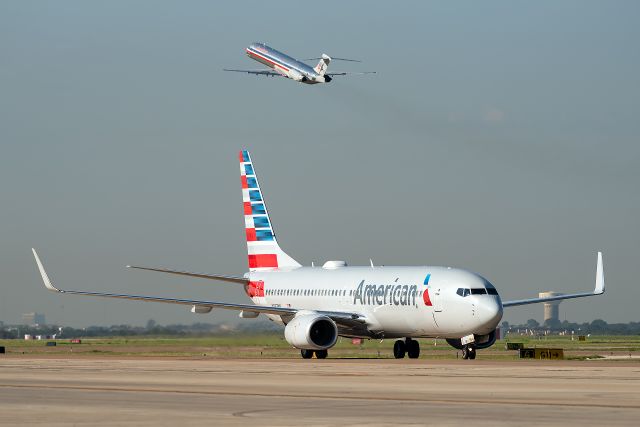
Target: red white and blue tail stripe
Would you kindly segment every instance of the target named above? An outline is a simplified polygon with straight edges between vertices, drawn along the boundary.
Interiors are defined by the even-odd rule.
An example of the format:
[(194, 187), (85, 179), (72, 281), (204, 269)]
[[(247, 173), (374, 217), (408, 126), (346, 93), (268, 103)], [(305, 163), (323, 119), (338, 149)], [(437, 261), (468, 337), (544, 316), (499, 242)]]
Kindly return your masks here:
[(245, 225), (248, 253), (249, 271), (256, 271), (283, 268), (296, 268), (302, 266), (283, 251), (278, 245), (253, 165), (248, 150), (242, 150), (239, 154)]

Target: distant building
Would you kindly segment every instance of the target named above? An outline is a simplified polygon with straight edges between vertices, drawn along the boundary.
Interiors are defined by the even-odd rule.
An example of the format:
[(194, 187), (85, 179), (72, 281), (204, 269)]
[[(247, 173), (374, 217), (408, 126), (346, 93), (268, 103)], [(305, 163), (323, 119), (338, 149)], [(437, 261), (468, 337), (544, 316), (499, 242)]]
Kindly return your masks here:
[[(559, 310), (559, 306), (561, 301), (545, 302), (544, 305), (544, 321), (545, 323), (549, 321), (558, 322), (560, 321)], [(562, 295), (561, 293), (548, 291), (539, 293), (539, 298), (545, 298)]]
[(33, 326), (42, 325), (46, 324), (45, 317), (45, 315), (43, 314), (33, 312), (31, 313), (24, 313), (22, 316), (22, 321), (23, 325)]

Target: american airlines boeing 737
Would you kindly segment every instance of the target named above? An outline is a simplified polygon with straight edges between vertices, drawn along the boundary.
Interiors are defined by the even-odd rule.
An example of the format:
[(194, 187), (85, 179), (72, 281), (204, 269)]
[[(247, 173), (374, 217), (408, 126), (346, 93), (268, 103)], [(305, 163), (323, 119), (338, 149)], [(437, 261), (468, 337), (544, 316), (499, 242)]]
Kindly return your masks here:
[(602, 253), (598, 252), (594, 292), (568, 294), (542, 298), (502, 301), (496, 288), (484, 277), (466, 270), (447, 267), (417, 266), (348, 266), (344, 261), (328, 261), (321, 267), (303, 266), (282, 250), (278, 244), (249, 151), (241, 151), (239, 155), (249, 271), (242, 276), (218, 275), (149, 267), (127, 266), (132, 268), (214, 280), (242, 286), (253, 304), (240, 304), (212, 301), (59, 289), (54, 286), (35, 250), (33, 254), (46, 289), (57, 293), (146, 301), (190, 306), (193, 313), (208, 313), (215, 309), (237, 310), (241, 318), (254, 318), (262, 314), (284, 326), (284, 335), (289, 344), (301, 350), (302, 358), (326, 358), (329, 349), (335, 345), (339, 336), (370, 339), (396, 339), (393, 350), (394, 358), (418, 358), (420, 353), (418, 338), (444, 338), (451, 346), (462, 350), (463, 359), (475, 359), (477, 350), (492, 346), (496, 339), (496, 329), (503, 315), (503, 309), (515, 306), (599, 295), (605, 292)]
[(373, 74), (376, 73), (372, 71), (362, 72), (327, 72), (328, 67), (332, 59), (344, 61), (360, 62), (356, 60), (341, 58), (332, 58), (324, 53), (320, 58), (312, 58), (307, 60), (320, 60), (314, 68), (308, 65), (264, 44), (256, 42), (247, 47), (245, 51), (248, 57), (261, 63), (269, 67), (269, 70), (263, 70), (224, 69), (224, 71), (237, 72), (242, 72), (256, 75), (285, 77), (295, 81), (308, 84), (329, 83), (336, 76), (343, 76), (351, 74)]

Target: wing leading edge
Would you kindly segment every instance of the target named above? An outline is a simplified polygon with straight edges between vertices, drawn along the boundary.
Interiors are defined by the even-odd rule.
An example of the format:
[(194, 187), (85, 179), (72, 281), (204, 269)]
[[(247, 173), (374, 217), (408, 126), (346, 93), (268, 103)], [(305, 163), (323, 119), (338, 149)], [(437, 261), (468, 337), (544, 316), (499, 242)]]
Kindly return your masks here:
[(508, 301), (502, 303), (503, 307), (507, 307), (555, 301), (569, 299), (593, 296), (602, 295), (605, 291), (604, 273), (603, 269), (602, 252), (598, 252), (597, 260), (596, 277), (595, 287), (593, 292), (584, 293), (568, 294), (543, 298), (537, 298)]
[[(212, 301), (183, 299), (138, 295), (95, 292), (89, 291), (67, 290), (59, 289), (53, 285), (36, 251), (32, 247), (32, 250), (36, 263), (45, 286), (49, 290), (57, 293), (122, 299), (144, 301), (213, 308), (269, 314), (291, 317), (295, 316), (301, 310), (296, 308), (286, 307), (274, 307), (245, 304), (238, 304)], [(360, 315), (356, 313), (325, 311), (316, 311), (317, 313), (325, 315), (342, 324), (364, 323), (364, 318)], [(142, 268), (149, 270), (167, 272), (178, 274), (182, 274), (182, 272), (176, 272), (159, 269), (154, 269)], [(219, 276), (214, 276), (219, 280)]]
[(159, 272), (205, 279), (212, 280), (222, 281), (246, 285), (249, 283), (249, 280), (243, 277), (232, 276), (224, 275), (215, 275), (203, 273), (190, 272), (186, 271), (172, 270), (163, 268), (155, 267), (144, 267), (140, 266), (126, 265), (127, 268)]
[(249, 74), (259, 75), (270, 76), (276, 76), (283, 77), (283, 74), (277, 72), (266, 70), (254, 70), (232, 69), (223, 69), (223, 71), (232, 72), (241, 72)]

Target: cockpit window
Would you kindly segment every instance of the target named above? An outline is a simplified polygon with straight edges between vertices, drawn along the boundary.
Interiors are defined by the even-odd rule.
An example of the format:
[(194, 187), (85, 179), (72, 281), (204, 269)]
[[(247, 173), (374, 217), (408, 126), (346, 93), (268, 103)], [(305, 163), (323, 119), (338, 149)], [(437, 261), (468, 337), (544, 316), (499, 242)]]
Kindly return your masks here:
[(466, 288), (458, 288), (456, 292), (459, 296), (465, 297), (471, 295), (487, 295), (485, 294), (494, 295), (498, 295), (497, 290), (491, 286), (487, 288), (470, 288), (472, 289)]
[(464, 288), (458, 288), (456, 292), (459, 295), (463, 297), (470, 295), (470, 289)]

